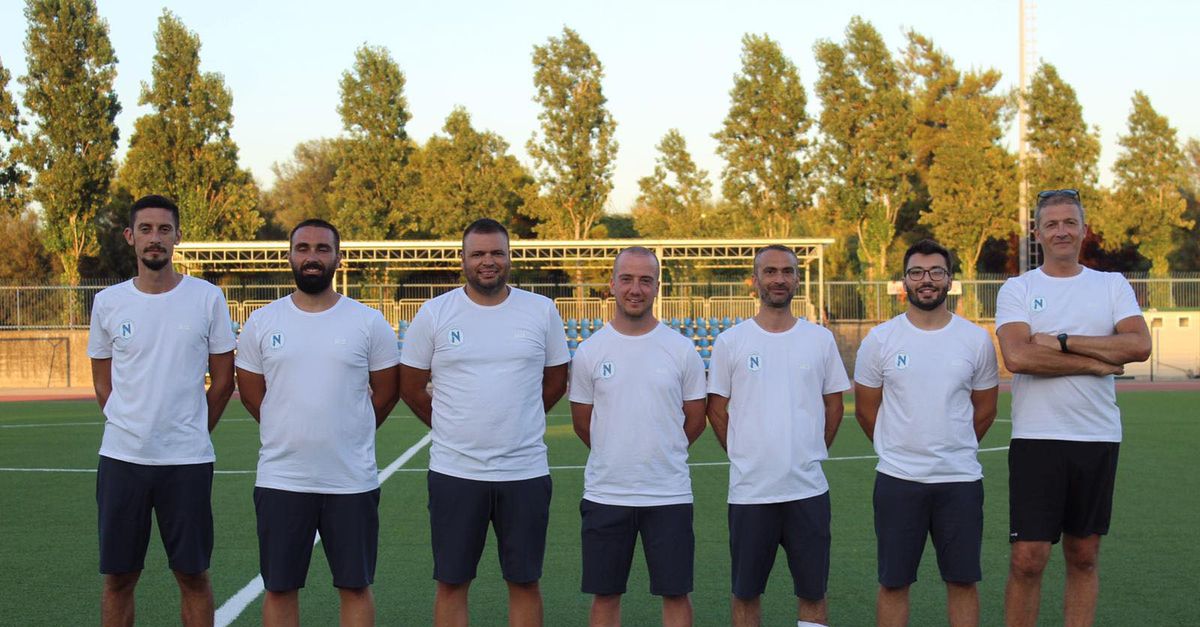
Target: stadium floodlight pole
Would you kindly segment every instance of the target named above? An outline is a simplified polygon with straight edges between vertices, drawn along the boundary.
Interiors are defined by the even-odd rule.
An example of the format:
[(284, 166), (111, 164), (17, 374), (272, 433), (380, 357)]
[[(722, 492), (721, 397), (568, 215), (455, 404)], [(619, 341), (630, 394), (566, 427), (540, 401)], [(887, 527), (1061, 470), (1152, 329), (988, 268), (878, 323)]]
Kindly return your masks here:
[(1027, 121), (1028, 111), (1025, 93), (1028, 87), (1026, 62), (1027, 58), (1027, 37), (1026, 0), (1018, 0), (1019, 8), (1019, 67), (1018, 120), (1019, 216), (1019, 260), (1018, 273), (1024, 273), (1030, 269), (1028, 190), (1027, 154)]

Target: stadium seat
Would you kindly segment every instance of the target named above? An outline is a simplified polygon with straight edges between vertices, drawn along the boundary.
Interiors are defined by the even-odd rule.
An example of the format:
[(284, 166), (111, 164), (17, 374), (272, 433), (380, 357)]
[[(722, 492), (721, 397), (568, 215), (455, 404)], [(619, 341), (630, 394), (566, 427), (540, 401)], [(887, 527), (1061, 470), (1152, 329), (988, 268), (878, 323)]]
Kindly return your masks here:
[(580, 335), (580, 339), (584, 340), (588, 339), (591, 335), (591, 331), (589, 329), (585, 328), (581, 330)]
[(603, 321), (599, 318), (594, 318), (592, 321), (592, 330), (597, 331), (601, 329), (604, 325)]
[(677, 318), (672, 317), (670, 321), (670, 326), (674, 329), (679, 329), (681, 325), (680, 320)]
[(711, 357), (711, 350), (707, 348), (703, 348), (700, 352), (701, 357), (707, 362)]
[(689, 328), (694, 328), (694, 321), (689, 317), (684, 317), (681, 322), (682, 326)]
[(719, 330), (719, 321), (716, 317), (708, 318), (708, 328), (711, 335), (715, 335)]
[(710, 342), (708, 338), (699, 338), (698, 344), (702, 349), (706, 349), (710, 346)]
[(731, 320), (728, 316), (724, 316), (721, 322), (721, 329), (726, 330), (730, 328), (733, 324)]
[(569, 349), (573, 352), (578, 347), (579, 343), (576, 339), (569, 339), (567, 343)]
[(706, 370), (709, 370), (710, 366), (710, 360), (708, 359), (704, 359), (703, 362), (704, 362), (704, 366)]

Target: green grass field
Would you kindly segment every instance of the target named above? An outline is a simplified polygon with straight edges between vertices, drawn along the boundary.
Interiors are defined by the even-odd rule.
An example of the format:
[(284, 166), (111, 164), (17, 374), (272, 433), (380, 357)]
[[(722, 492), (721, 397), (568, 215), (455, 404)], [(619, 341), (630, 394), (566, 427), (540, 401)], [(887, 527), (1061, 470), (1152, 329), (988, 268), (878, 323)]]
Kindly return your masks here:
[[(98, 619), (99, 586), (94, 494), (96, 455), (102, 429), (99, 411), (92, 401), (0, 403), (0, 565), (0, 625), (93, 625)], [(1200, 392), (1133, 392), (1120, 394), (1125, 420), (1113, 529), (1102, 550), (1102, 588), (1097, 625), (1193, 625), (1200, 614), (1200, 598), (1196, 594), (1200, 549), (1193, 536), (1200, 505), (1195, 459), (1200, 435)], [(833, 491), (833, 539), (829, 602), (832, 625), (874, 624), (875, 554), (871, 507), (874, 459), (838, 459), (872, 455), (871, 447), (849, 415), (824, 467)], [(425, 485), (426, 447), (383, 485), (380, 550), (375, 589), (379, 625), (428, 625), (433, 595)], [(214, 436), (218, 459), (213, 492), (217, 542), (211, 572), (218, 607), (257, 575), (257, 545), (251, 496), (258, 443), (256, 425), (234, 400)], [(547, 433), (555, 493), (543, 582), (547, 626), (585, 624), (589, 598), (579, 592), (580, 575), (578, 505), (587, 450), (573, 436), (565, 402), (552, 413)], [(729, 599), (725, 456), (708, 432), (692, 449), (697, 547), (694, 601), (698, 625), (728, 625)], [(1007, 498), (1005, 452), (981, 452), (986, 478), (986, 519), (981, 596), (984, 625), (1002, 625), (1002, 596), (1007, 567)], [(177, 592), (158, 540), (152, 541), (138, 593), (138, 625), (177, 624)], [(499, 625), (505, 622), (506, 595), (492, 544), (488, 545), (471, 595), (472, 624)], [(331, 625), (337, 623), (337, 600), (323, 555), (318, 547), (301, 600), (304, 624)], [(944, 595), (929, 546), (913, 592), (911, 625), (944, 625)], [(406, 411), (398, 410), (379, 432), (378, 459), (382, 469), (421, 439), (427, 430)], [(659, 601), (649, 595), (644, 562), (638, 553), (623, 610), (626, 625), (652, 625), (659, 621)], [(785, 561), (779, 558), (764, 601), (764, 623), (774, 625), (794, 624), (795, 607)], [(1046, 580), (1043, 598), (1043, 624), (1061, 624), (1062, 556), (1056, 553)], [(1007, 396), (1002, 396), (1001, 418), (982, 444), (985, 449), (1005, 447), (1009, 436)], [(261, 596), (236, 619), (236, 626), (260, 623)], [(52, 469), (44, 472), (18, 472), (18, 468)]]

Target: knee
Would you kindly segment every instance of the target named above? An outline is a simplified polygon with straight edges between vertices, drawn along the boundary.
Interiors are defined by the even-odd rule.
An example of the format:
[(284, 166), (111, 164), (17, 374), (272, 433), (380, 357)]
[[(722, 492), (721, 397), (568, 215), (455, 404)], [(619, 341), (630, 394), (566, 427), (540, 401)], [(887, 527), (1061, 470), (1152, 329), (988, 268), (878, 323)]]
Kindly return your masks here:
[(1098, 547), (1084, 546), (1064, 546), (1064, 557), (1067, 567), (1077, 571), (1082, 571), (1091, 572), (1097, 570), (1099, 555)]
[(182, 573), (175, 570), (174, 574), (180, 588), (184, 593), (206, 593), (210, 587), (210, 581), (207, 571), (196, 573)]
[(1011, 555), (1010, 568), (1013, 575), (1020, 578), (1040, 578), (1045, 570), (1049, 555), (1049, 551), (1035, 550), (1021, 550), (1014, 547)]
[(103, 579), (103, 587), (106, 592), (120, 594), (132, 592), (140, 576), (140, 571), (130, 573), (112, 574), (106, 574)]

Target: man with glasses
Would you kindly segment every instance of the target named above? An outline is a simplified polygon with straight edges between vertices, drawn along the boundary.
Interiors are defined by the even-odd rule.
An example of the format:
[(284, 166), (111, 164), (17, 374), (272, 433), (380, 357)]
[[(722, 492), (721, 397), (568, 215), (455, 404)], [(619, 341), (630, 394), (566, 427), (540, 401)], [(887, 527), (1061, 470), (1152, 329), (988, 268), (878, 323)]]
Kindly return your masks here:
[(728, 509), (732, 580), (732, 624), (738, 627), (761, 625), (761, 598), (780, 545), (785, 551), (798, 603), (798, 627), (828, 624), (826, 593), (829, 573), (831, 507), (828, 484), (821, 467), (841, 423), (844, 407), (842, 393), (850, 387), (833, 335), (828, 329), (794, 317), (790, 307), (799, 283), (796, 254), (786, 246), (772, 245), (758, 249), (754, 261), (753, 284), (761, 299), (756, 316), (719, 335), (714, 348), (709, 381), (708, 417), (719, 442), (730, 457)]
[(859, 347), (855, 371), (855, 403), (857, 419), (879, 456), (873, 499), (878, 561), (877, 625), (886, 626), (908, 625), (910, 585), (915, 582), (926, 538), (932, 536), (940, 573), (946, 585), (949, 624), (956, 627), (980, 624), (977, 582), (981, 580), (983, 501), (982, 468), (977, 458), (978, 444), (995, 419), (998, 391), (996, 354), (988, 331), (948, 311), (946, 300), (952, 281), (949, 251), (932, 240), (921, 240), (906, 250), (904, 284), (909, 304), (906, 312), (872, 329)]
[(1087, 229), (1079, 193), (1073, 189), (1043, 191), (1038, 195), (1034, 233), (1044, 252), (1043, 266), (1005, 282), (997, 297), (996, 330), (1005, 365), (1013, 373), (1012, 440), (1009, 452), (1011, 562), (1005, 602), (1008, 625), (1035, 625), (1038, 616), (1042, 577), (1053, 545), (1061, 538), (1066, 566), (1065, 625), (1089, 625), (1093, 623), (1099, 590), (1098, 562), (1101, 537), (1109, 528), (1119, 446), (1122, 435), (1120, 411), (1116, 403), (1114, 376), (1123, 373), (1124, 364), (1147, 360), (1151, 347), (1150, 335), (1130, 284), (1119, 274), (1094, 271), (1079, 264), (1079, 255)]

